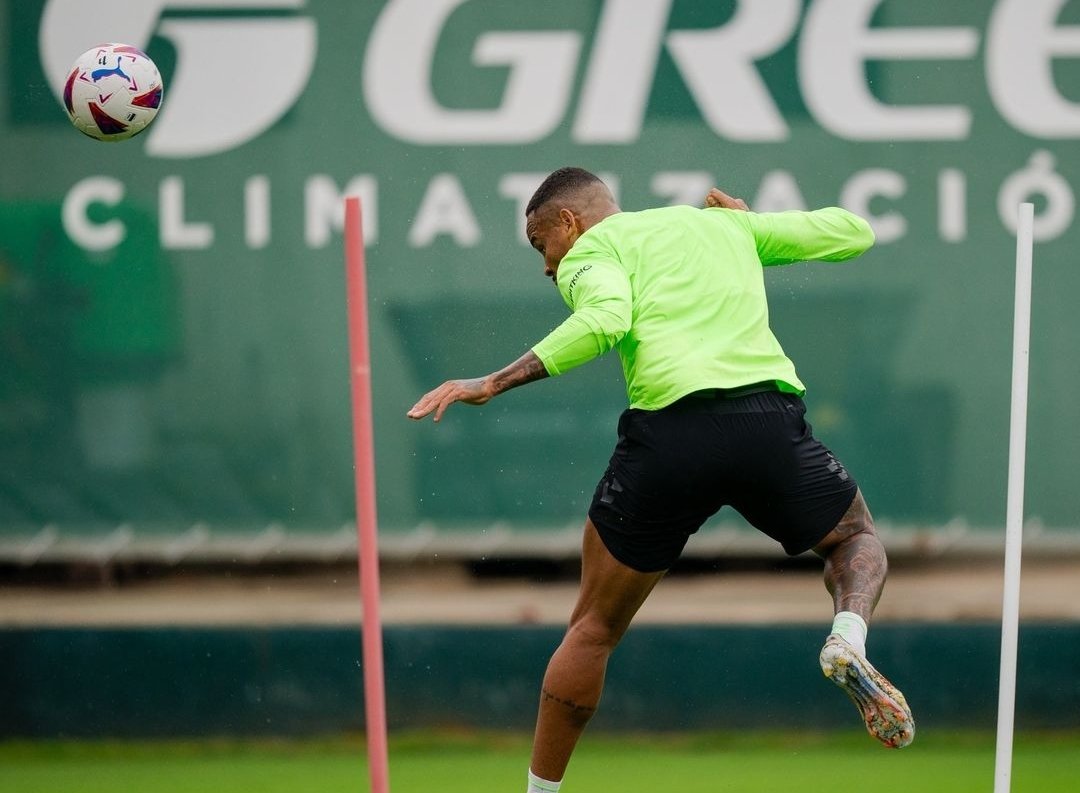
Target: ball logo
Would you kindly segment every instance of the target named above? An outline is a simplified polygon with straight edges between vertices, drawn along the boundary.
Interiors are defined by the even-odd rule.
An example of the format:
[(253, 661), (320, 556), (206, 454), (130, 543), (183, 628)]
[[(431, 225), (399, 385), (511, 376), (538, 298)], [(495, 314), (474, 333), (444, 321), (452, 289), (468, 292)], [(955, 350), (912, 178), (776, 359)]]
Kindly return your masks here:
[(93, 71), (90, 76), (94, 82), (98, 82), (106, 77), (115, 75), (131, 83), (131, 79), (123, 70), (120, 57), (117, 57), (117, 63), (115, 68), (102, 68)]
[[(101, 0), (48, 0), (41, 21), (39, 44), (44, 72), (58, 99), (62, 101), (67, 71), (73, 56), (103, 41), (123, 41), (145, 48), (155, 34), (168, 38), (177, 51), (177, 67), (167, 88), (167, 100), (153, 126), (147, 133), (147, 153), (161, 157), (189, 158), (225, 152), (258, 137), (283, 116), (303, 93), (312, 71), (318, 46), (315, 21), (291, 14), (305, 5), (305, 0)], [(229, 18), (212, 12), (254, 9), (282, 14)], [(230, 84), (245, 86), (242, 101), (218, 80), (221, 74), (230, 74)], [(164, 15), (168, 11), (206, 12), (205, 18), (186, 15), (173, 18)]]

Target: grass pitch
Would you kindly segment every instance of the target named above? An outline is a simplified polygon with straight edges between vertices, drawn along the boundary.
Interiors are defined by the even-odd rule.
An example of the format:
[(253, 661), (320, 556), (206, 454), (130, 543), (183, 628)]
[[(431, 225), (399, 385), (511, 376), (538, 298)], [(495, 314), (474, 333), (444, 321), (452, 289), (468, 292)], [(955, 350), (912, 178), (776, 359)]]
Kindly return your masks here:
[[(988, 733), (919, 735), (912, 747), (899, 751), (881, 749), (863, 734), (802, 735), (749, 733), (681, 736), (587, 736), (572, 760), (564, 791), (677, 791), (681, 793), (770, 793), (797, 788), (801, 793), (832, 792), (843, 786), (885, 793), (988, 793), (993, 790), (994, 736)], [(0, 790), (22, 793), (101, 793), (126, 790), (144, 793), (213, 793), (217, 791), (258, 791), (262, 793), (348, 792), (369, 790), (363, 743), (358, 738), (292, 741), (41, 742), (0, 743)], [(412, 734), (394, 736), (391, 741), (391, 788), (394, 793), (469, 793), (524, 790), (530, 739), (521, 735)], [(1075, 793), (1080, 775), (1080, 734), (1071, 732), (1019, 736), (1015, 748), (1012, 790), (1016, 793)]]

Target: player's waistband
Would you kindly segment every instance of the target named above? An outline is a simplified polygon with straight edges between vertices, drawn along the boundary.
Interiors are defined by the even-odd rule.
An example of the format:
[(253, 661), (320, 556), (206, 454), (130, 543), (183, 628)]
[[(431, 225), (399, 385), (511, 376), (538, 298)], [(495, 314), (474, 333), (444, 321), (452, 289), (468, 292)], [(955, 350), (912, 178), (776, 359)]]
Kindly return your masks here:
[(776, 381), (771, 380), (730, 388), (721, 388), (705, 389), (693, 392), (684, 397), (688, 399), (738, 399), (749, 395), (782, 391)]
[(706, 389), (691, 393), (669, 406), (673, 410), (711, 413), (786, 413), (805, 410), (801, 399), (798, 395), (782, 390), (774, 380), (761, 383), (756, 383), (729, 389)]

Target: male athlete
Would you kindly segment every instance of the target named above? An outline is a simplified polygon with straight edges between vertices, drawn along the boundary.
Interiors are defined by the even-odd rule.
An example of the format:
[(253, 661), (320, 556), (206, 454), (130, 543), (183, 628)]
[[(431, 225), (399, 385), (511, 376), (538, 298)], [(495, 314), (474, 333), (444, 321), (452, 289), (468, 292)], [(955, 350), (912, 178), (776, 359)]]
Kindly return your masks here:
[(713, 189), (703, 209), (681, 206), (622, 213), (604, 182), (581, 168), (562, 168), (547, 176), (526, 207), (527, 235), (573, 314), (510, 366), (481, 378), (448, 381), (421, 398), (407, 415), (416, 420), (433, 413), (436, 422), (454, 401), (480, 405), (508, 389), (566, 371), (616, 348), (621, 358), (630, 404), (619, 420), (617, 446), (595, 492), (584, 528), (580, 592), (563, 641), (550, 660), (543, 682), (529, 774), (529, 793), (556, 793), (574, 747), (600, 700), (607, 660), (646, 597), (679, 556), (690, 535), (724, 505), (730, 505), (793, 556), (811, 549), (825, 560), (825, 584), (834, 601), (834, 622), (820, 655), (821, 670), (852, 697), (871, 735), (889, 747), (905, 747), (914, 737), (914, 722), (903, 695), (865, 660), (866, 630), (886, 578), (886, 555), (861, 492), (848, 472), (814, 436), (804, 419), (803, 386), (769, 327), (762, 267), (808, 260), (841, 261), (860, 255), (874, 243), (873, 232), (864, 220), (835, 206), (810, 212), (751, 213), (743, 202)]

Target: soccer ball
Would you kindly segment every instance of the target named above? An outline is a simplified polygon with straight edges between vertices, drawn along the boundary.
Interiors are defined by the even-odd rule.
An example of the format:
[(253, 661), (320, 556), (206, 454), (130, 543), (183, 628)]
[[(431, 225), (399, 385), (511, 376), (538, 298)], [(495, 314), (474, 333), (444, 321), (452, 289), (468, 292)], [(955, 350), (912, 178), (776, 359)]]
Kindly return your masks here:
[(116, 43), (98, 45), (82, 54), (74, 63), (64, 86), (63, 99), (69, 118), (78, 130), (95, 139), (105, 141), (117, 141), (129, 138), (144, 130), (157, 115), (163, 96), (162, 78), (154, 62), (143, 52), (132, 46)]

